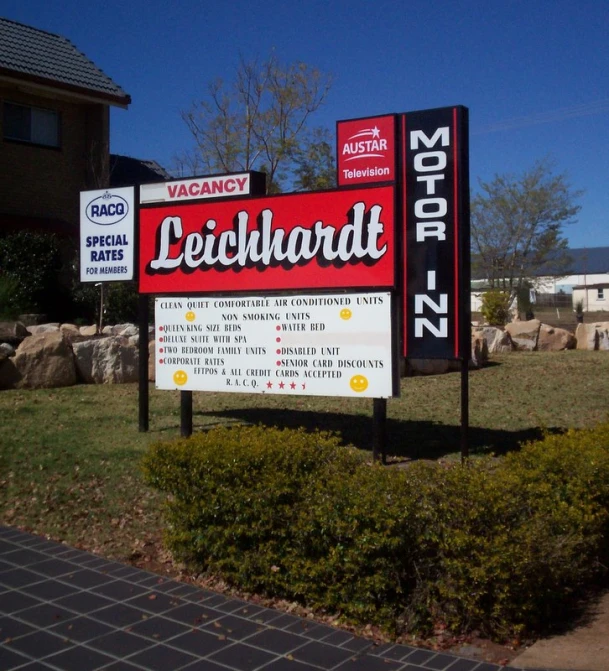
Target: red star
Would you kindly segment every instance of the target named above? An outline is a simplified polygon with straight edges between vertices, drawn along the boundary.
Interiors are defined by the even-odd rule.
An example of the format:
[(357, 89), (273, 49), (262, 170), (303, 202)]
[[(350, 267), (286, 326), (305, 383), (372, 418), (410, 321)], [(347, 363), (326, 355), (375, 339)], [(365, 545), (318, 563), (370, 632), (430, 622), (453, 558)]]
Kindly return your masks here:
[(304, 383), (302, 383), (302, 388), (303, 390), (306, 389), (306, 384)]
[(267, 388), (271, 389), (273, 385), (274, 384), (270, 381), (268, 381), (267, 384)]
[(292, 382), (290, 385), (291, 390), (292, 389), (295, 389), (296, 387), (296, 383)]
[(282, 389), (286, 386), (285, 385), (284, 382), (280, 382), (279, 384), (279, 388)]

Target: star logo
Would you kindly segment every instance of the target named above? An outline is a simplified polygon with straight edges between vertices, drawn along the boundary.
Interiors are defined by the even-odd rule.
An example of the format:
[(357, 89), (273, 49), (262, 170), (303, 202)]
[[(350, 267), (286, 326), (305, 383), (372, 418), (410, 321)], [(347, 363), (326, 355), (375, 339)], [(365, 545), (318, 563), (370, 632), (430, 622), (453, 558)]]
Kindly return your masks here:
[(270, 381), (268, 381), (266, 386), (267, 386), (268, 389), (271, 389), (273, 385), (274, 384)]

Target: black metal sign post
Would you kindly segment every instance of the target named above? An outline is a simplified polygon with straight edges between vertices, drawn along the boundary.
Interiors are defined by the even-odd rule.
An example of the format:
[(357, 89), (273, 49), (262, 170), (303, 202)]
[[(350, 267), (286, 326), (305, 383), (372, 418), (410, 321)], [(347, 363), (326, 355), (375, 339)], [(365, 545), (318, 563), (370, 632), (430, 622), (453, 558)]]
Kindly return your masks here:
[(138, 392), (139, 428), (140, 433), (149, 431), (149, 381), (148, 377), (149, 359), (149, 303), (147, 295), (140, 294), (138, 298), (138, 319), (139, 341), (138, 349), (139, 353)]
[(190, 437), (193, 432), (193, 395), (192, 391), (185, 390), (187, 391), (180, 391), (180, 415), (181, 419), (180, 424), (182, 437)]

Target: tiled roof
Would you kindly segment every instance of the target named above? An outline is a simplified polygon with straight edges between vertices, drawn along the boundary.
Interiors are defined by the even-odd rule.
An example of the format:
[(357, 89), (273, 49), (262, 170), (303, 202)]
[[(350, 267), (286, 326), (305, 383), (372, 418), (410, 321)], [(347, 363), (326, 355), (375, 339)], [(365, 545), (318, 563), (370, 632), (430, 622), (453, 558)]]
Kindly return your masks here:
[(81, 52), (66, 38), (0, 17), (0, 74), (18, 76), (37, 82), (104, 98), (110, 103), (127, 106), (131, 101), (130, 96)]

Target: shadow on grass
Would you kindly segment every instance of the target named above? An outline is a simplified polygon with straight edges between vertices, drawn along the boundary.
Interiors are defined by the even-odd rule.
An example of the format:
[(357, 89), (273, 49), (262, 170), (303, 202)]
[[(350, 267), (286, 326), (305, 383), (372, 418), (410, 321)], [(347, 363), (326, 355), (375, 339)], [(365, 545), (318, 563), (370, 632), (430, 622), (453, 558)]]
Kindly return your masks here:
[[(372, 418), (367, 416), (280, 409), (250, 408), (208, 412), (197, 412), (194, 416), (224, 418), (223, 424), (239, 421), (283, 428), (296, 428), (303, 427), (308, 431), (321, 430), (340, 433), (345, 443), (353, 445), (360, 449), (371, 451), (374, 436)], [(447, 455), (460, 452), (460, 427), (424, 421), (404, 421), (387, 418), (387, 456), (411, 459), (437, 459)], [(492, 454), (500, 455), (519, 449), (521, 443), (542, 438), (542, 430), (537, 428), (515, 431), (489, 429), (470, 427), (469, 436), (470, 454)]]

